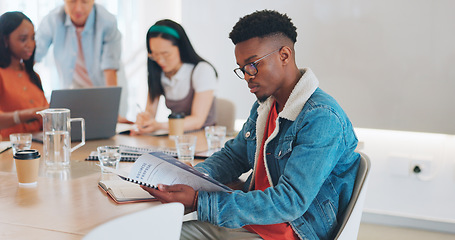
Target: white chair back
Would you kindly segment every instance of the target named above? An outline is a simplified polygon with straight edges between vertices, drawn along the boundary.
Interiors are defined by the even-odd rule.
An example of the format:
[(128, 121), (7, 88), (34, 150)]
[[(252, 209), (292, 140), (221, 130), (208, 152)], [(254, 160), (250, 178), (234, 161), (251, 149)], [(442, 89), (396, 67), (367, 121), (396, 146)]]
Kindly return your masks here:
[(357, 175), (351, 199), (344, 213), (339, 222), (339, 227), (336, 235), (334, 239), (341, 240), (352, 240), (357, 239), (357, 237), (360, 225), (362, 214), (368, 183), (368, 177), (371, 164), (368, 156), (363, 153), (359, 153), (361, 154), (360, 164)]
[(235, 104), (229, 100), (220, 98), (216, 98), (216, 125), (222, 126), (226, 126), (226, 131), (227, 135), (231, 135), (234, 134), (235, 124)]
[(103, 224), (90, 231), (83, 239), (86, 240), (97, 240), (104, 239), (115, 240), (138, 239), (154, 239), (177, 240), (180, 238), (184, 208), (181, 203), (170, 203), (159, 205), (154, 207), (117, 218)]

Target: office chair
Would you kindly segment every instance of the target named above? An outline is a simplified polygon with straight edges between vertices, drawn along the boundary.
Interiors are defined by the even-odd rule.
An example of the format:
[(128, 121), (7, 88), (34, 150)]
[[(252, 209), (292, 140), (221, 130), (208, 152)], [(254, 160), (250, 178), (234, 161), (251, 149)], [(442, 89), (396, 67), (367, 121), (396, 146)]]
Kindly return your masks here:
[(335, 231), (336, 234), (334, 239), (341, 240), (350, 240), (357, 239), (362, 213), (364, 203), (368, 184), (368, 178), (370, 167), (370, 161), (367, 155), (363, 153), (360, 153), (361, 157), (358, 172), (355, 181), (353, 192), (349, 203), (339, 222), (337, 231)]
[(235, 121), (235, 107), (234, 103), (229, 100), (220, 98), (216, 98), (216, 125), (225, 126), (226, 126), (226, 131), (227, 135), (231, 135), (234, 133)]
[(169, 203), (155, 206), (148, 209), (130, 214), (114, 219), (99, 226), (89, 232), (82, 240), (92, 240), (107, 239), (111, 240), (142, 239), (161, 239), (178, 240), (180, 236), (184, 211), (183, 203)]

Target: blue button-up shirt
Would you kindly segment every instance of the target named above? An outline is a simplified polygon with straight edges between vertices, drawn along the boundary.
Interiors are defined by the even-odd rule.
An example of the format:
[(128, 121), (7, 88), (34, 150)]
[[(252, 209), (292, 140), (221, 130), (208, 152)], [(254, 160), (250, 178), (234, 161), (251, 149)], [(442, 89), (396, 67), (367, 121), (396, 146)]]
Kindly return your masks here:
[[(88, 73), (91, 80), (94, 86), (106, 86), (103, 71), (107, 69), (119, 69), (120, 65), (121, 47), (121, 34), (117, 27), (117, 19), (103, 7), (94, 3), (94, 5), (81, 34), (82, 49)], [(35, 60), (39, 62), (44, 58), (51, 44), (53, 44), (54, 50), (54, 57), (62, 88), (70, 88), (73, 82), (73, 78), (78, 50), (78, 46), (76, 33), (76, 29), (69, 16), (65, 12), (63, 6), (57, 8), (52, 11), (42, 20), (36, 33), (36, 47)]]

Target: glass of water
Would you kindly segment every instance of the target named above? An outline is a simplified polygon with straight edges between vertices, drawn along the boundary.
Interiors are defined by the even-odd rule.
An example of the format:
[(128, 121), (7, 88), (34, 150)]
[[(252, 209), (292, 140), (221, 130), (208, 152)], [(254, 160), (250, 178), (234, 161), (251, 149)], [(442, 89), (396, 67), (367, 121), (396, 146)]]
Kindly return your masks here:
[[(121, 154), (119, 146), (99, 146), (97, 149), (98, 154), (98, 158), (100, 162), (103, 167), (107, 167), (117, 169), (121, 158)], [(103, 169), (102, 172), (105, 173), (109, 173)]]
[(32, 141), (32, 134), (30, 133), (13, 133), (15, 134), (10, 134), (9, 136), (12, 147), (13, 153), (14, 156), (18, 150), (29, 150), (31, 149)]
[(184, 162), (184, 163), (194, 165), (194, 157), (196, 145), (197, 137), (193, 135), (177, 135), (179, 136), (175, 136), (175, 143), (177, 150), (178, 157), (179, 161)]
[(214, 151), (218, 151), (219, 150), (224, 146), (224, 142), (226, 135), (226, 127), (224, 126), (208, 126), (206, 127), (205, 128), (205, 135), (207, 140), (208, 150)]

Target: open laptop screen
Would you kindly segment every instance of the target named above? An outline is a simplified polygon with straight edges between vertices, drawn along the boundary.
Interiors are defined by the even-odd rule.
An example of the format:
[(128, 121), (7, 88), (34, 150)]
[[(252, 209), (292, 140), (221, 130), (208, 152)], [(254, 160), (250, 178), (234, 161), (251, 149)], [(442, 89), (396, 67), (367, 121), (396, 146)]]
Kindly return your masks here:
[[(109, 138), (115, 135), (115, 131), (118, 115), (121, 91), (121, 87), (99, 87), (95, 88), (69, 89), (53, 90), (51, 95), (50, 108), (66, 108), (70, 109), (71, 118), (85, 118), (85, 134), (86, 140), (97, 139), (102, 139)], [(71, 125), (71, 141), (77, 141), (81, 139), (81, 131), (79, 122), (74, 122), (76, 123)]]

